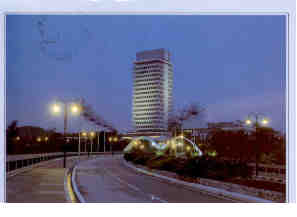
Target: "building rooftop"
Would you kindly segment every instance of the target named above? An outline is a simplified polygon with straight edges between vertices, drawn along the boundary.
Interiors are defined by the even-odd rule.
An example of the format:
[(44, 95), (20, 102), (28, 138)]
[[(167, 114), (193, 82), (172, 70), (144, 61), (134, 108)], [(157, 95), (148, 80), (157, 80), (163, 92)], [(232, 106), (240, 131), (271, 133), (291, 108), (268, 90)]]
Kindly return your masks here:
[(170, 61), (170, 53), (166, 49), (162, 48), (159, 49), (149, 50), (138, 52), (136, 54), (136, 61), (148, 60), (153, 59), (162, 59), (168, 61)]

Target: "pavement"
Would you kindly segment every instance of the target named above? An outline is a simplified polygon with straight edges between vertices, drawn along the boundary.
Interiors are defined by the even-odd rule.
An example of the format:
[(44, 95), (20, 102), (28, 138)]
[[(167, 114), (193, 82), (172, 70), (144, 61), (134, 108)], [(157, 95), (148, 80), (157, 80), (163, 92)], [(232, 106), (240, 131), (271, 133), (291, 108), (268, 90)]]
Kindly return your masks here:
[(6, 181), (6, 202), (11, 203), (60, 203), (71, 202), (71, 199), (68, 195), (67, 183), (64, 182), (67, 181), (67, 169), (73, 166), (80, 161), (87, 159), (87, 157), (82, 157), (79, 159), (75, 157), (68, 157), (66, 164), (67, 168), (65, 170), (63, 167), (63, 159), (56, 159), (48, 161), (43, 162), (36, 165), (32, 168), (24, 169), (20, 169), (20, 172), (16, 172), (14, 171), (13, 175), (8, 175)]
[(199, 191), (199, 189), (192, 188), (178, 183), (171, 183), (155, 177), (139, 173), (125, 165), (122, 156), (116, 155), (118, 156), (102, 156), (92, 160), (82, 162), (74, 168), (75, 175), (74, 180), (74, 185), (76, 185), (79, 192), (84, 201), (82, 202), (99, 203), (97, 202), (112, 203), (148, 203), (160, 202), (181, 203), (229, 203), (234, 201), (227, 198), (221, 198)]

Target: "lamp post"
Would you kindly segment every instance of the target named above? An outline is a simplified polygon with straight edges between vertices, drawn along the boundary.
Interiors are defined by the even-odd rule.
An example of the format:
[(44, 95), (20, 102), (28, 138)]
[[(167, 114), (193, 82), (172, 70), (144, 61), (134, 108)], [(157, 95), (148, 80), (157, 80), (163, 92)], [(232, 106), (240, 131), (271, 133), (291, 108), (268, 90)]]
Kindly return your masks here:
[(113, 141), (115, 144), (118, 140), (117, 136), (113, 137), (109, 137), (110, 147), (112, 155), (113, 155), (113, 147), (112, 149)]
[[(258, 130), (262, 124), (262, 126), (264, 126), (268, 125), (269, 122), (267, 118), (261, 113), (252, 112), (250, 113), (249, 113), (248, 117), (245, 121), (246, 125), (252, 125), (253, 121), (252, 120), (252, 116), (254, 119), (255, 135), (255, 139), (256, 143), (257, 143), (258, 135)], [(256, 154), (255, 158), (256, 172), (256, 178), (258, 175), (258, 165), (259, 149), (260, 143), (257, 144), (256, 145)]]
[(91, 150), (90, 151), (92, 155), (93, 143), (93, 139), (95, 135), (95, 132), (91, 131), (90, 134), (91, 146)]
[[(64, 107), (64, 139), (65, 141), (67, 131), (67, 127), (68, 113), (69, 108), (72, 114), (79, 114), (80, 112), (80, 107), (78, 104), (71, 102), (64, 101), (60, 101), (57, 103), (53, 104), (52, 109), (53, 113), (55, 114), (59, 114), (61, 110), (61, 103)], [(64, 160), (63, 167), (66, 168), (66, 147), (64, 143), (64, 147), (63, 154)]]

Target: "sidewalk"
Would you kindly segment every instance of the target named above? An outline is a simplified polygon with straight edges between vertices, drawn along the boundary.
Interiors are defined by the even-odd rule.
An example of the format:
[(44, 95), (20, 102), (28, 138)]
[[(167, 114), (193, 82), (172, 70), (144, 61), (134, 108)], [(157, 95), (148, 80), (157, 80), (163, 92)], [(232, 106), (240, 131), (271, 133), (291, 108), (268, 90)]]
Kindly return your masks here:
[[(66, 175), (67, 169), (71, 167), (78, 162), (77, 157), (72, 157), (67, 159), (66, 169), (63, 168), (63, 159), (56, 159), (41, 163), (37, 166), (32, 169), (19, 173), (13, 176), (7, 177), (6, 182), (6, 202), (11, 203), (61, 203), (70, 202), (68, 195), (67, 197), (68, 192), (67, 179)], [(81, 157), (80, 161), (88, 158), (86, 157)]]

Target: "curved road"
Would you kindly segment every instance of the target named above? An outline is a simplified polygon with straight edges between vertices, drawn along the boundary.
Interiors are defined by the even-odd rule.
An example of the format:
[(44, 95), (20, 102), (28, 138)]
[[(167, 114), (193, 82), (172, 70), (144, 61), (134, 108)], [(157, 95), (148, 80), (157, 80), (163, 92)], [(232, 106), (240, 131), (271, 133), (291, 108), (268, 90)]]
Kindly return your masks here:
[(121, 203), (130, 202), (162, 202), (185, 203), (217, 203), (232, 202), (234, 201), (214, 197), (203, 193), (196, 189), (192, 189), (182, 185), (169, 183), (160, 179), (146, 175), (138, 173), (124, 165), (122, 156), (103, 156), (90, 161), (86, 161), (79, 164), (76, 169), (76, 182), (79, 190), (86, 202), (117, 202)]

